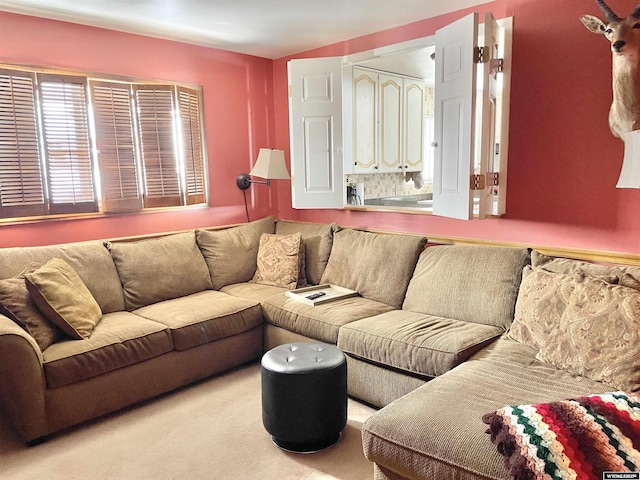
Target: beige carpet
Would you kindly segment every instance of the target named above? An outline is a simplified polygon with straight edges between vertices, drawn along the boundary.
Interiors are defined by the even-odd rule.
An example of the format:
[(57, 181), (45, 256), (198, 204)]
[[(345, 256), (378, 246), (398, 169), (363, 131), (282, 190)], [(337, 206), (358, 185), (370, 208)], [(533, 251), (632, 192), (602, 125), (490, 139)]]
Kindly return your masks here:
[(0, 477), (4, 480), (98, 480), (102, 479), (145, 480), (240, 479), (245, 480), (316, 479), (369, 480), (373, 479), (373, 465), (363, 457), (361, 442), (361, 425), (375, 410), (349, 399), (348, 410), (348, 423), (339, 442), (327, 450), (313, 454), (297, 454), (285, 452), (273, 445), (261, 421), (260, 369), (258, 364), (251, 364), (129, 409), (58, 434), (43, 444), (29, 448), (20, 443), (6, 427), (0, 423)]

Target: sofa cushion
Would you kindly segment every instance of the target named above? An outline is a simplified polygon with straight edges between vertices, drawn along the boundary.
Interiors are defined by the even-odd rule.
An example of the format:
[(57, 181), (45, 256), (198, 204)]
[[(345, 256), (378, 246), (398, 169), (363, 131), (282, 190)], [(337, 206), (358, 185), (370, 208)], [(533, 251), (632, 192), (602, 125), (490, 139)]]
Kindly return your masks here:
[(501, 456), (489, 440), (482, 415), (508, 405), (540, 403), (578, 396), (610, 391), (611, 387), (558, 369), (535, 359), (535, 349), (511, 340), (500, 338), (449, 372), (432, 380), (377, 412), (364, 423), (362, 430), (364, 453), (367, 458), (393, 472), (399, 478), (423, 478), (428, 479), (465, 478), (504, 479), (509, 478)]
[(539, 349), (542, 345), (551, 340), (557, 335), (557, 330), (567, 305), (573, 289), (573, 281), (571, 276), (557, 273), (553, 273), (540, 268), (532, 268), (528, 265), (523, 271), (523, 277), (518, 294), (513, 322), (507, 333), (508, 337), (534, 348)]
[(196, 236), (198, 245), (206, 261), (208, 268), (213, 288), (217, 290), (226, 285), (250, 281), (255, 273), (257, 266), (257, 258), (260, 238), (263, 233), (275, 233), (275, 221), (273, 215), (265, 218), (242, 225), (221, 230), (210, 231), (206, 230), (196, 230)]
[(427, 247), (422, 253), (419, 259), (402, 307), (403, 309), (448, 318), (496, 326), (507, 330), (513, 319), (515, 305), (524, 266), (530, 264), (530, 252), (524, 248), (486, 246), (448, 245)]
[(25, 269), (33, 262), (43, 264), (54, 258), (60, 258), (67, 262), (77, 273), (98, 303), (102, 312), (107, 313), (125, 310), (122, 286), (119, 276), (111, 256), (102, 241), (93, 241), (89, 242), (81, 242), (55, 246), (0, 248), (0, 278), (7, 278), (17, 275)]
[(110, 243), (108, 246), (120, 276), (127, 310), (133, 310), (157, 302), (187, 295), (212, 288), (206, 263), (195, 241), (194, 231), (185, 233), (175, 234), (162, 237), (134, 242)]
[(220, 289), (221, 292), (237, 297), (262, 302), (273, 296), (286, 291), (286, 288), (269, 285), (265, 285), (245, 282), (241, 283), (233, 284), (225, 286)]
[(260, 238), (257, 259), (257, 269), (250, 282), (293, 289), (299, 285), (304, 287), (307, 281), (300, 275), (304, 275), (304, 249), (300, 233), (285, 235), (263, 233)]
[(392, 310), (393, 308), (387, 304), (360, 297), (353, 297), (312, 306), (290, 298), (283, 293), (268, 298), (262, 304), (265, 320), (271, 324), (304, 336), (336, 345), (340, 327), (354, 321), (373, 316)]
[(354, 290), (365, 298), (400, 308), (402, 304), (408, 283), (411, 278), (418, 258), (426, 242), (426, 237), (408, 235), (380, 234), (349, 229), (343, 229), (335, 232), (333, 246), (321, 283), (333, 284)]
[(45, 378), (48, 388), (55, 388), (89, 379), (113, 370), (147, 360), (171, 351), (173, 346), (170, 334), (166, 326), (145, 319), (128, 312), (117, 312), (104, 315), (89, 338), (80, 342), (71, 340), (55, 343), (43, 352)]
[(42, 352), (52, 344), (58, 341), (64, 337), (63, 332), (48, 320), (37, 307), (30, 295), (25, 282), (24, 274), (36, 271), (41, 265), (34, 261), (30, 267), (15, 277), (7, 279), (0, 280), (0, 313), (11, 319), (27, 331), (35, 340)]
[(421, 376), (433, 377), (443, 374), (501, 335), (503, 331), (497, 327), (436, 317), (408, 311), (396, 310), (349, 323), (340, 328), (337, 345), (344, 352), (361, 359)]
[(254, 301), (233, 297), (218, 291), (209, 290), (180, 298), (169, 300), (140, 308), (133, 313), (167, 326), (170, 330), (174, 345), (176, 350), (186, 350), (193, 347), (248, 331), (262, 323), (263, 319), (260, 304)]
[(275, 226), (275, 233), (288, 235), (299, 232), (301, 233), (305, 250), (305, 275), (308, 283), (314, 285), (319, 284), (327, 264), (332, 248), (334, 231), (337, 229), (336, 223), (328, 225), (278, 220)]
[(640, 390), (640, 292), (631, 288), (610, 284), (595, 278), (575, 273), (571, 278), (573, 287), (566, 307), (554, 335), (541, 345), (537, 357), (569, 372), (611, 385), (618, 389), (633, 392)]
[(72, 267), (63, 260), (55, 258), (51, 260), (36, 270), (25, 274), (25, 282), (31, 297), (36, 305), (47, 317), (54, 324), (63, 331), (71, 338), (80, 340), (89, 337), (102, 316), (100, 308), (90, 292)]

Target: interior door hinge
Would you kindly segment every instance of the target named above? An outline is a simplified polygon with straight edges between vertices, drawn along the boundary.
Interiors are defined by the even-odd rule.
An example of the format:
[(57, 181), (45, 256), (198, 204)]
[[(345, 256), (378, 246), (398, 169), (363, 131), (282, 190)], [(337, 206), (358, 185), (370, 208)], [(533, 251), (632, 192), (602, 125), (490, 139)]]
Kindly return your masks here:
[(471, 175), (470, 180), (470, 189), (473, 190), (484, 190), (485, 188), (485, 175)]
[(488, 57), (489, 48), (485, 46), (481, 46), (483, 47), (475, 47), (474, 50), (474, 63), (485, 63), (489, 61), (489, 55)]
[(290, 84), (288, 87), (288, 96), (291, 97), (292, 97), (292, 87)]
[(504, 63), (502, 58), (497, 58), (499, 59), (491, 59), (490, 62), (490, 69), (492, 73), (502, 73), (503, 71), (503, 67)]
[(486, 184), (490, 186), (499, 186), (499, 173), (497, 172), (487, 172), (486, 175)]

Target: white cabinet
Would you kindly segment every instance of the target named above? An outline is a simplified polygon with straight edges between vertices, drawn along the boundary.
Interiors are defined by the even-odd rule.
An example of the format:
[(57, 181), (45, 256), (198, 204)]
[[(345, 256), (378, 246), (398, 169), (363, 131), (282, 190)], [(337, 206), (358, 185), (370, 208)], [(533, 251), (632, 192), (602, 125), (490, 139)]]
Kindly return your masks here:
[(354, 103), (353, 114), (354, 136), (353, 140), (354, 148), (354, 173), (397, 172), (421, 171), (423, 166), (423, 150), (424, 82), (417, 79), (355, 67), (353, 67), (353, 93)]
[(378, 73), (354, 67), (353, 72), (353, 96), (354, 100), (353, 117), (354, 128), (353, 133), (354, 155), (353, 154), (354, 173), (372, 173), (378, 169), (378, 127), (377, 123), (378, 115)]

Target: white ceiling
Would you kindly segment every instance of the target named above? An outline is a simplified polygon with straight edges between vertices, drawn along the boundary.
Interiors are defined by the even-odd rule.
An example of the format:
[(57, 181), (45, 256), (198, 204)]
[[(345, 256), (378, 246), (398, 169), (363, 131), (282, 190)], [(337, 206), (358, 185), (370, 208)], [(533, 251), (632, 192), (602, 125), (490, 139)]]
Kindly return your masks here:
[(487, 2), (487, 0), (0, 0), (0, 10), (31, 15), (180, 41), (273, 59), (342, 41)]

